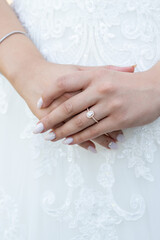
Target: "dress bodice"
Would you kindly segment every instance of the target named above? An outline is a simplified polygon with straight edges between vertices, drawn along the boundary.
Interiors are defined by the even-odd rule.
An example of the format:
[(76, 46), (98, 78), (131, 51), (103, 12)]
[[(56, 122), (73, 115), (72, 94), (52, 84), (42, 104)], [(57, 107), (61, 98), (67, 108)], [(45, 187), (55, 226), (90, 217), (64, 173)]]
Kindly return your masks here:
[(143, 70), (148, 68), (159, 59), (160, 55), (160, 0), (118, 0), (66, 0), (49, 0), (45, 1), (41, 0), (14, 0), (13, 6), (20, 19), (28, 31), (31, 37), (44, 55), (50, 60), (55, 62), (92, 65), (111, 64), (123, 65), (134, 64), (138, 64), (139, 68)]

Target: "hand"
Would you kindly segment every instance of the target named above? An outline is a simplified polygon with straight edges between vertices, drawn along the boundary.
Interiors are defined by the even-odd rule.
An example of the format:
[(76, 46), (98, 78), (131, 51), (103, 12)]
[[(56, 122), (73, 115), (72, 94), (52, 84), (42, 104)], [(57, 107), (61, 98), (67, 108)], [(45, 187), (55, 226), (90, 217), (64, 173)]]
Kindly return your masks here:
[[(148, 71), (131, 74), (113, 71), (105, 69), (101, 69), (93, 71), (88, 71), (75, 73), (59, 78), (58, 85), (59, 91), (55, 88), (54, 94), (55, 98), (64, 93), (70, 91), (77, 91), (82, 90), (82, 92), (71, 98), (54, 110), (47, 116), (40, 120), (43, 127), (43, 132), (49, 129), (71, 117), (73, 118), (54, 131), (57, 140), (66, 136), (69, 136), (64, 143), (69, 144), (78, 144), (89, 139), (94, 139), (103, 134), (121, 129), (143, 125), (151, 122), (159, 117), (160, 110), (159, 93), (160, 89), (159, 82), (159, 63)], [(97, 125), (93, 120), (86, 117), (86, 109), (89, 108), (95, 112), (95, 116), (99, 122)]]
[[(16, 89), (26, 102), (34, 115), (40, 119), (48, 114), (58, 106), (64, 102), (72, 96), (73, 96), (78, 92), (66, 93), (51, 104), (52, 90), (56, 84), (57, 79), (63, 74), (67, 74), (79, 71), (84, 71), (90, 69), (97, 69), (93, 67), (83, 67), (72, 65), (66, 65), (56, 64), (50, 63), (41, 59), (37, 60), (30, 63), (24, 65), (24, 69), (22, 65), (21, 69), (15, 77), (15, 83)], [(104, 136), (100, 137), (95, 140), (98, 143), (105, 146), (113, 141), (112, 146), (116, 146), (113, 144), (116, 140), (118, 135), (118, 139), (120, 140), (123, 138), (122, 131), (118, 131), (111, 133), (110, 137)], [(95, 144), (91, 141), (88, 140), (80, 144), (80, 146), (91, 151), (96, 152), (95, 148)], [(36, 107), (37, 100), (41, 96), (45, 95), (48, 97), (45, 102), (44, 106), (45, 108), (41, 110)], [(114, 67), (116, 70), (133, 71), (134, 67), (128, 68), (118, 68)], [(23, 78), (23, 84), (21, 83)]]
[[(64, 121), (70, 117), (84, 110), (88, 107), (94, 104), (96, 96), (95, 94), (97, 90), (98, 84), (100, 85), (102, 84), (100, 76), (103, 73), (108, 74), (115, 73), (115, 71), (109, 71), (106, 69), (98, 69), (91, 71), (87, 71), (65, 76), (59, 79), (59, 83), (57, 87), (53, 91), (53, 95), (55, 98), (62, 94), (62, 92), (75, 91), (79, 91), (84, 88), (84, 91), (76, 95), (56, 109), (49, 115), (41, 120), (40, 124), (37, 127), (41, 126), (41, 129), (38, 128), (39, 132), (44, 132), (49, 129), (54, 127), (57, 124)], [(89, 121), (86, 117), (86, 111), (85, 114), (83, 112), (83, 119), (81, 118), (82, 114), (80, 114), (73, 118), (69, 121), (59, 128), (55, 129), (56, 139), (57, 140), (64, 137), (77, 132), (93, 124), (95, 122), (91, 119)], [(86, 93), (88, 88), (93, 90), (95, 90), (94, 94), (91, 93), (92, 99), (89, 98)], [(102, 78), (104, 84), (108, 80), (105, 75), (105, 78)], [(49, 135), (54, 137), (53, 132)], [(112, 83), (112, 79), (110, 77), (110, 83)], [(105, 133), (105, 131), (99, 135), (98, 136)], [(87, 101), (84, 101), (84, 96)], [(127, 75), (132, 75), (131, 73)], [(99, 125), (97, 123), (96, 127)], [(105, 105), (106, 107), (106, 102)]]
[[(117, 141), (121, 142), (124, 141), (124, 137), (125, 138), (122, 131), (120, 130), (118, 131), (110, 132), (108, 136), (104, 135), (102, 135), (99, 137), (94, 139), (94, 141), (86, 141), (82, 143), (81, 143), (78, 145), (84, 148), (84, 149), (89, 150), (94, 153), (96, 153), (96, 147), (94, 143), (97, 143), (102, 146), (109, 149), (113, 149), (117, 148), (118, 145), (116, 143)], [(69, 93), (64, 96), (63, 94), (63, 96), (59, 98), (54, 101), (54, 105), (53, 109), (57, 108), (57, 107), (68, 99), (72, 97), (74, 95), (70, 93)], [(51, 131), (51, 135), (49, 134), (44, 138), (47, 140), (52, 140), (54, 137), (54, 133), (53, 135)], [(64, 124), (60, 124), (55, 127), (56, 128), (61, 126)]]
[[(41, 58), (38, 58), (34, 59), (33, 57), (33, 62), (26, 63), (24, 66), (23, 64), (17, 74), (11, 76), (13, 85), (16, 90), (25, 101), (32, 112), (38, 119), (42, 118), (48, 114), (58, 106), (72, 96), (76, 94), (76, 92), (72, 93), (67, 93), (58, 98), (58, 99), (47, 107), (41, 110), (36, 106), (37, 100), (40, 96), (47, 92), (48, 96), (50, 96), (50, 92), (54, 87), (56, 84), (57, 79), (64, 74), (68, 74), (73, 72), (78, 71), (78, 66), (70, 65), (55, 64), (47, 62), (47, 61)], [(95, 152), (95, 144), (91, 141), (87, 141), (81, 144), (79, 145), (87, 150), (89, 146), (89, 149)]]
[[(95, 142), (106, 148), (111, 149), (116, 149), (118, 145), (116, 143), (117, 141), (121, 142), (124, 141), (124, 136), (122, 131), (120, 130), (116, 131), (114, 131), (108, 134), (107, 136), (105, 135), (104, 134), (94, 139), (94, 143)], [(131, 72), (131, 73), (134, 72), (135, 66), (136, 65), (129, 67), (125, 67), (107, 66), (101, 66), (107, 69), (118, 71)], [(85, 141), (85, 142), (79, 144), (80, 146), (93, 152), (96, 153), (96, 150), (95, 145), (93, 142), (89, 141)], [(61, 101), (61, 97), (54, 101), (54, 108), (57, 108), (60, 104), (64, 102), (63, 95)], [(101, 68), (99, 67), (86, 67), (79, 66), (80, 70), (93, 70)], [(47, 135), (45, 139), (48, 140), (53, 140), (55, 136), (53, 132), (53, 130), (51, 133)], [(43, 101), (43, 106), (48, 104), (45, 103), (47, 102), (49, 105), (49, 101), (46, 94), (43, 98), (45, 101)], [(69, 98), (73, 96), (73, 93), (69, 93), (65, 96)], [(59, 124), (58, 127), (62, 126), (64, 124)], [(42, 103), (42, 97), (40, 100), (41, 104)], [(52, 97), (50, 97), (50, 101), (52, 101)], [(70, 120), (69, 118), (68, 120)], [(56, 127), (55, 128), (56, 130)]]

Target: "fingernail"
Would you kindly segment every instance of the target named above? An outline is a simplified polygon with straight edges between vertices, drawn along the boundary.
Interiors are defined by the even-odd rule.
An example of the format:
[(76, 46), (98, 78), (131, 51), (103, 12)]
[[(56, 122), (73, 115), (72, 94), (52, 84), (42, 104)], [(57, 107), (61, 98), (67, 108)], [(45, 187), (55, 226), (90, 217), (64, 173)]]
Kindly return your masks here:
[(73, 138), (69, 137), (70, 138), (66, 138), (63, 142), (63, 143), (68, 145), (73, 142)]
[(108, 145), (109, 148), (112, 149), (117, 149), (118, 147), (118, 145), (114, 142), (110, 142)]
[(41, 133), (44, 129), (44, 127), (43, 123), (39, 123), (39, 125), (38, 123), (33, 131), (34, 135), (35, 134)]
[(45, 136), (45, 140), (50, 141), (55, 139), (56, 137), (56, 136), (54, 132), (50, 132)]
[(42, 97), (38, 100), (37, 104), (37, 108), (40, 109), (41, 109), (42, 105), (43, 105), (43, 101)]
[(89, 145), (88, 150), (93, 153), (97, 153), (97, 151), (94, 147), (90, 146)]
[(125, 136), (123, 134), (119, 134), (117, 137), (117, 139), (119, 142), (123, 142), (125, 140)]

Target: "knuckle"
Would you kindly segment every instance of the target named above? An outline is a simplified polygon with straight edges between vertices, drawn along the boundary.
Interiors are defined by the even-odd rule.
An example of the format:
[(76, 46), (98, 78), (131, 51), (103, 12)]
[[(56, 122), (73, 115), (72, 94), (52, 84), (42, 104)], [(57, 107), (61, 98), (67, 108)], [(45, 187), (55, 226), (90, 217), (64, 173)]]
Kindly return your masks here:
[(89, 134), (91, 137), (91, 139), (95, 137), (97, 134), (97, 129), (96, 128), (92, 128), (89, 130)]
[(83, 116), (78, 116), (75, 120), (75, 125), (78, 127), (82, 127), (84, 125), (84, 121), (82, 117)]
[(113, 104), (112, 102), (111, 109), (112, 111), (119, 110), (123, 104), (121, 99), (114, 99)]
[(56, 134), (57, 137), (60, 138), (67, 137), (66, 134), (66, 133), (65, 129), (62, 128), (58, 130)]
[(53, 124), (52, 123), (52, 118), (51, 120), (50, 115), (47, 115), (44, 120), (44, 124), (46, 129), (47, 129), (51, 128)]
[(108, 93), (113, 93), (115, 89), (115, 84), (114, 83), (110, 81), (105, 81), (107, 82), (104, 82), (100, 85), (98, 89), (99, 93), (105, 94)]
[(115, 82), (109, 81), (108, 81), (106, 85), (106, 90), (109, 92), (113, 93), (116, 88), (115, 84), (113, 83)]
[(66, 101), (66, 102), (63, 103), (63, 105), (64, 111), (67, 115), (72, 113), (73, 111), (73, 107), (71, 102)]

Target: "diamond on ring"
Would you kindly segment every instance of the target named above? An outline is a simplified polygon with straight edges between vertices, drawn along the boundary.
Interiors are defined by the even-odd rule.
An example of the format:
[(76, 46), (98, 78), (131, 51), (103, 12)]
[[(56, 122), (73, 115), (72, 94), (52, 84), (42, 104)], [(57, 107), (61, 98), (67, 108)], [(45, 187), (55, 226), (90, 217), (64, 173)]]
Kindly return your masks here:
[(87, 118), (91, 119), (92, 118), (97, 124), (98, 122), (98, 121), (94, 116), (94, 111), (89, 109), (88, 107), (87, 109), (87, 113), (86, 114)]
[(87, 112), (87, 118), (89, 118), (89, 119), (94, 117), (94, 111), (90, 110)]

